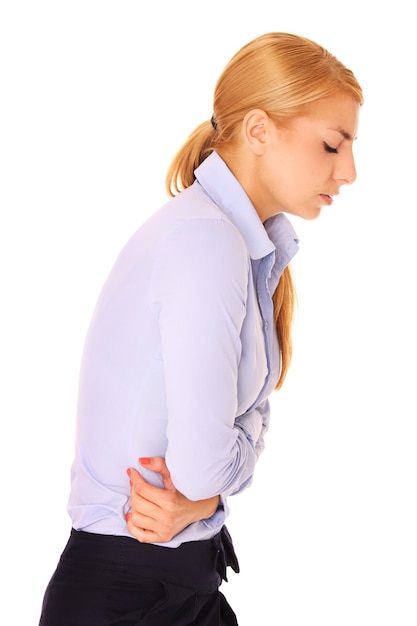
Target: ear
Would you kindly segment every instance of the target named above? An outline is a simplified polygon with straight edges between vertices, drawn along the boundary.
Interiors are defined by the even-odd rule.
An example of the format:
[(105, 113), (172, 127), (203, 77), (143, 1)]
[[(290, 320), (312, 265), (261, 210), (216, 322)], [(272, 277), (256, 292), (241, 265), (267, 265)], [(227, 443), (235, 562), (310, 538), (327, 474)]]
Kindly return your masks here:
[(255, 109), (248, 112), (243, 119), (242, 126), (243, 136), (245, 141), (254, 154), (261, 156), (265, 150), (267, 138), (267, 128), (271, 118), (261, 109)]

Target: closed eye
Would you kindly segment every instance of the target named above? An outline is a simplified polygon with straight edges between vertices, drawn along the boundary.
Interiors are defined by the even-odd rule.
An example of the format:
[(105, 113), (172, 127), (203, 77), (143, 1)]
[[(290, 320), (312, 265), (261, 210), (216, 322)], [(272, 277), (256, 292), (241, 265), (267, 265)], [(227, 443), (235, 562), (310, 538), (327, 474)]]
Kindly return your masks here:
[(324, 148), (327, 152), (334, 154), (337, 154), (338, 152), (338, 150), (337, 149), (332, 147), (325, 142), (323, 142)]

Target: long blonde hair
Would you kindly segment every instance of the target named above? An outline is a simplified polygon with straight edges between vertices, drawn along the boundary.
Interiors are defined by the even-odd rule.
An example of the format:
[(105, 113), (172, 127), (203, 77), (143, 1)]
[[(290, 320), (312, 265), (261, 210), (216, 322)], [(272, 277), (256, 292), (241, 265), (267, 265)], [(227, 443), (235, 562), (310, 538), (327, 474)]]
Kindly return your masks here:
[[(193, 131), (174, 158), (167, 173), (166, 186), (169, 195), (173, 196), (193, 184), (195, 178), (194, 171), (212, 151), (217, 150), (221, 153), (223, 146), (232, 144), (240, 130), (243, 119), (248, 111), (256, 108), (264, 110), (277, 124), (284, 124), (308, 111), (315, 101), (340, 93), (349, 95), (362, 106), (363, 102), (362, 89), (351, 70), (347, 69), (337, 58), (315, 42), (294, 34), (274, 32), (260, 36), (243, 46), (229, 61), (216, 84), (213, 102), (213, 118), (202, 123)], [(294, 283), (290, 266), (286, 266), (273, 296), (275, 322), (280, 346), (282, 366), (276, 389), (281, 387), (288, 371), (292, 356), (292, 327), (296, 298)]]

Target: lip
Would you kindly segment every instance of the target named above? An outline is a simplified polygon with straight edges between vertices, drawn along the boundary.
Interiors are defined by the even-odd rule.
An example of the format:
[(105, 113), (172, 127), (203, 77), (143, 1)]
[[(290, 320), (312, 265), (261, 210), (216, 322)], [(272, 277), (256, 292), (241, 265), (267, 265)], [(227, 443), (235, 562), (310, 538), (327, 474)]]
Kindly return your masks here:
[(331, 205), (333, 201), (333, 197), (330, 195), (324, 194), (320, 194), (320, 196), (323, 200), (324, 204), (328, 205), (329, 206)]

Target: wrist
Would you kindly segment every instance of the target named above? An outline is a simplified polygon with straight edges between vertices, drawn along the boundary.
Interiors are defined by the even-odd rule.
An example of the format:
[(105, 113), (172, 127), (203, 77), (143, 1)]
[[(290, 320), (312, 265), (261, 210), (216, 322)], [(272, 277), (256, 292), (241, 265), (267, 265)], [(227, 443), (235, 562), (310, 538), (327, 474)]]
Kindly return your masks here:
[(195, 512), (195, 521), (199, 521), (210, 518), (215, 514), (219, 507), (222, 507), (220, 496), (215, 496), (205, 500), (198, 501), (197, 506)]

